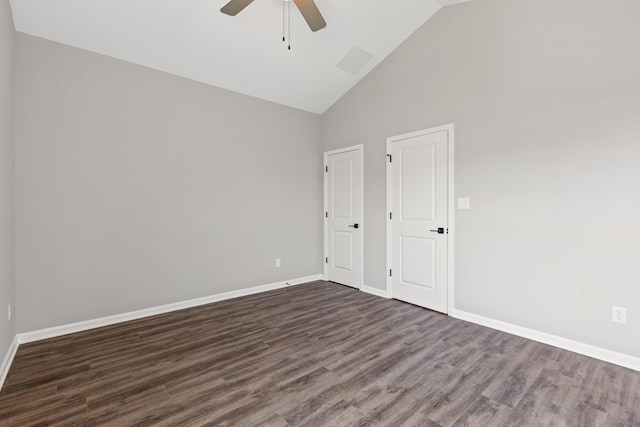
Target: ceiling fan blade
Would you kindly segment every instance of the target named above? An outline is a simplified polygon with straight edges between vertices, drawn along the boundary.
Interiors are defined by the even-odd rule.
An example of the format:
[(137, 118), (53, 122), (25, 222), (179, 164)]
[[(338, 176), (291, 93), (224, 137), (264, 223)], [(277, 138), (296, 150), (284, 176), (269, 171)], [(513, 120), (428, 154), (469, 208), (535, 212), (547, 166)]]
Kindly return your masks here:
[(293, 0), (311, 29), (314, 32), (326, 27), (326, 23), (315, 3), (313, 0)]
[(231, 0), (220, 10), (221, 12), (231, 16), (235, 16), (250, 4), (254, 1), (252, 0)]

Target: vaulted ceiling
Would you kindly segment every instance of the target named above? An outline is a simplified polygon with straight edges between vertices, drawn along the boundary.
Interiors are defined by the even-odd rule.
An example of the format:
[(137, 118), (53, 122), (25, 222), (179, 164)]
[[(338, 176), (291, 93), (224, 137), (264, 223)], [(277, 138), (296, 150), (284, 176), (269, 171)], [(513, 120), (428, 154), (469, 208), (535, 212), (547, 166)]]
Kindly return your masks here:
[[(11, 0), (15, 26), (17, 31), (73, 46), (269, 101), (320, 114), (325, 111), (443, 6), (468, 0), (315, 0), (328, 25), (314, 34), (309, 28), (294, 4), (281, 0), (256, 0), (235, 17), (222, 14), (219, 9), (229, 0)], [(283, 12), (288, 10), (291, 4), (291, 51), (283, 41)], [(344, 58), (349, 72), (337, 67)]]

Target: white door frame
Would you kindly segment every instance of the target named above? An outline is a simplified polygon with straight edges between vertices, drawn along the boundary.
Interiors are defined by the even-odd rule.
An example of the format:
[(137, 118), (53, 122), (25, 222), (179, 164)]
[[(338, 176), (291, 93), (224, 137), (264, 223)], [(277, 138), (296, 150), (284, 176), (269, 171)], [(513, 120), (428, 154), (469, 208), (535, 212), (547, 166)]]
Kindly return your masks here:
[[(454, 243), (455, 239), (454, 210), (454, 170), (455, 148), (454, 124), (447, 124), (447, 125), (431, 128), (387, 138), (387, 153), (391, 153), (391, 143), (402, 140), (444, 131), (448, 131), (448, 223), (449, 233), (447, 234), (448, 244), (448, 264), (447, 303), (448, 313), (451, 314), (454, 308)], [(392, 210), (391, 164), (387, 160), (387, 187), (386, 191), (387, 195), (387, 236), (386, 240), (387, 262), (387, 291), (390, 298), (393, 298), (392, 279), (388, 273), (392, 268), (392, 250), (391, 246), (392, 242), (392, 222), (389, 214)]]
[(360, 264), (361, 277), (357, 287), (361, 291), (363, 287), (364, 275), (363, 261), (364, 255), (364, 195), (364, 144), (351, 146), (324, 152), (324, 168), (323, 172), (324, 178), (324, 210), (323, 214), (324, 232), (324, 257), (323, 261), (324, 269), (323, 274), (326, 281), (328, 278), (328, 263), (326, 262), (328, 255), (328, 220), (327, 216), (328, 210), (328, 175), (327, 171), (328, 163), (328, 156), (341, 153), (353, 151), (358, 151), (360, 159), (361, 169), (361, 191), (359, 195), (361, 203), (363, 216), (360, 223), (361, 232), (360, 247), (360, 259), (354, 261)]

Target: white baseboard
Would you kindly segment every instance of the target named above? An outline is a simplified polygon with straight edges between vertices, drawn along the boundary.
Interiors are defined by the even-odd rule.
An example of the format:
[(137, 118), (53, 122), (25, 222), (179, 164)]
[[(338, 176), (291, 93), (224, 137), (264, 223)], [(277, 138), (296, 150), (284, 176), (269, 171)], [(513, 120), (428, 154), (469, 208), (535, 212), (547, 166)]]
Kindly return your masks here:
[(361, 291), (377, 296), (385, 298), (390, 298), (387, 291), (385, 290), (381, 290), (379, 289), (366, 286), (362, 286)]
[(0, 366), (0, 391), (3, 386), (16, 353), (19, 345), (18, 340), (16, 335), (14, 338)]
[(324, 280), (324, 278), (323, 274), (316, 274), (318, 275), (314, 275), (300, 278), (284, 282), (286, 287), (287, 286), (294, 286), (311, 282)]
[(449, 314), (455, 318), (491, 328), (560, 348), (590, 357), (638, 371), (640, 371), (640, 358), (632, 356), (584, 343), (516, 325), (471, 313), (455, 309)]
[(319, 274), (270, 284), (234, 291), (227, 292), (210, 296), (149, 308), (136, 311), (99, 318), (90, 320), (23, 333), (17, 334), (17, 340), (18, 344), (23, 344), (88, 330), (124, 322), (194, 307), (230, 299), (264, 292), (315, 281), (322, 279), (322, 275)]

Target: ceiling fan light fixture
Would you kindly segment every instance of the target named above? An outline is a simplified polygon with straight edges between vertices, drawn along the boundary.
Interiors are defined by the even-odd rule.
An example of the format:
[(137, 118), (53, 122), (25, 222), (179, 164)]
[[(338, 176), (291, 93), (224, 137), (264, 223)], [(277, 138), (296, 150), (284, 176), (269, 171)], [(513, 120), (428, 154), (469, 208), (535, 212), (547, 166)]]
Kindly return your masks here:
[[(313, 0), (293, 0), (300, 12), (312, 31), (317, 31), (323, 28), (327, 25), (322, 15)], [(230, 0), (227, 4), (220, 9), (221, 12), (231, 16), (235, 16), (254, 1), (252, 0)], [(282, 0), (285, 2), (289, 2), (292, 0)]]

